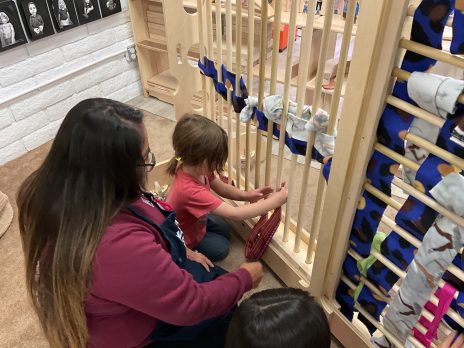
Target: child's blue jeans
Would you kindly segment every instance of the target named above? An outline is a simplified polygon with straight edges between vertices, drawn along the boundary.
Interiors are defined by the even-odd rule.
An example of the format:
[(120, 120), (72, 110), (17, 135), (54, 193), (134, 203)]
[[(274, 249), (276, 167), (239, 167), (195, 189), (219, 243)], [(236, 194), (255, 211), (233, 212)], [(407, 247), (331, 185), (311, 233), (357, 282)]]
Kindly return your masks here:
[(208, 214), (207, 221), (206, 230), (206, 234), (202, 241), (197, 245), (196, 250), (204, 255), (209, 258), (212, 262), (216, 262), (221, 260), (225, 258), (229, 252), (230, 238), (230, 227), (225, 220), (213, 214)]

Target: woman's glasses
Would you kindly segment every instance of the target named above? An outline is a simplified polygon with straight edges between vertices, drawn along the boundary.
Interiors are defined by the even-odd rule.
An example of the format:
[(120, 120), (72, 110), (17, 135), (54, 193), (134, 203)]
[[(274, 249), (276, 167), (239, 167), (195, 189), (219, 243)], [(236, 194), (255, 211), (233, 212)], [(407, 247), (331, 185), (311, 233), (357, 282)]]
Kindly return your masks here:
[(155, 167), (156, 163), (156, 159), (154, 153), (152, 153), (149, 149), (148, 152), (145, 156), (144, 159), (145, 163), (141, 164), (140, 164), (137, 166), (144, 167), (145, 167), (146, 172), (150, 172)]

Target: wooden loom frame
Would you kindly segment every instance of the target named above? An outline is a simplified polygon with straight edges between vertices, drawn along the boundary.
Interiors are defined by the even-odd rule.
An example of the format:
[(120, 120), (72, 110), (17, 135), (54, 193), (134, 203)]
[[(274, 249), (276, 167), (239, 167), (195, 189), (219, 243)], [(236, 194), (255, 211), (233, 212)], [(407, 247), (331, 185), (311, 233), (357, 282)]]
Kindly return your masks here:
[[(262, 260), (289, 286), (301, 288), (309, 291), (320, 299), (329, 317), (332, 333), (347, 347), (372, 347), (365, 334), (342, 315), (335, 300), (335, 292), (339, 282), (342, 264), (347, 252), (349, 235), (360, 195), (364, 188), (395, 208), (399, 203), (385, 197), (377, 190), (365, 182), (365, 173), (373, 148), (416, 170), (417, 165), (377, 143), (374, 135), (385, 103), (395, 105), (438, 126), (442, 125), (440, 119), (420, 109), (388, 95), (395, 78), (406, 80), (409, 75), (393, 66), (398, 66), (402, 48), (423, 51), (423, 47), (402, 37), (408, 34), (403, 30), (407, 17), (413, 12), (406, 2), (386, 0), (364, 0), (356, 38), (357, 49), (354, 50), (347, 84), (356, 88), (347, 88), (338, 131), (337, 145), (322, 209), (314, 212), (311, 234), (302, 229), (303, 212), (296, 222), (286, 217)], [(270, 137), (261, 142), (261, 131), (239, 122), (231, 107), (229, 89), (227, 103), (219, 97), (217, 108), (215, 91), (211, 79), (199, 75), (198, 70), (187, 63), (189, 48), (196, 42), (200, 43), (199, 57), (205, 56), (219, 63), (223, 62), (222, 42), (214, 49), (212, 13), (218, 14), (225, 11), (226, 29), (225, 66), (230, 70), (234, 69), (232, 53), (231, 0), (226, 0), (224, 10), (218, 0), (213, 8), (208, 0), (197, 0), (197, 14), (186, 14), (180, 1), (164, 1), (167, 51), (171, 73), (180, 81), (188, 79), (192, 84), (179, 85), (174, 95), (177, 116), (190, 112), (198, 112), (187, 102), (200, 87), (203, 92), (203, 113), (210, 116), (222, 126), (227, 122), (231, 153), (228, 168), (229, 178), (234, 178), (240, 187), (252, 188), (250, 172), (251, 159), (250, 155), (251, 143), (256, 141), (256, 158), (262, 159), (261, 149), (266, 149), (265, 183), (269, 184), (270, 168)], [(241, 18), (247, 21), (253, 38), (255, 10), (250, 7), (246, 14), (238, 4), (235, 8), (236, 36), (241, 37)], [(310, 54), (301, 55), (304, 77), (298, 79), (297, 115), (301, 115)], [(319, 65), (324, 64), (327, 55), (328, 35), (331, 23), (330, 10), (334, 0), (325, 0), (324, 5), (329, 8), (329, 18), (325, 18)], [(235, 230), (245, 239), (256, 220), (243, 221), (231, 221)], [(314, 24), (314, 14), (306, 19), (302, 40), (303, 50), (312, 45), (309, 36)], [(464, 60), (432, 50), (424, 49), (427, 53), (459, 66), (464, 66)], [(284, 85), (284, 116), (288, 105), (289, 61), (292, 47), (290, 42)], [(322, 73), (317, 72), (313, 106), (320, 105)], [(271, 67), (270, 91), (275, 93), (276, 75), (276, 57), (274, 48)], [(265, 68), (262, 63), (260, 70), (258, 104), (262, 108)], [(334, 92), (336, 101), (331, 104), (331, 114), (336, 113), (342, 86), (337, 79), (338, 86)], [(416, 196), (421, 194), (398, 179), (394, 179), (395, 185)], [(464, 160), (451, 157), (444, 151), (438, 154), (462, 169)], [(279, 143), (277, 184), (281, 178), (283, 141)], [(342, 50), (337, 75), (343, 77), (347, 52)], [(324, 181), (320, 174), (316, 201), (321, 202), (324, 195)], [(276, 1), (276, 10), (271, 19), (277, 24), (281, 21), (280, 11), (281, 1)], [(244, 146), (246, 150), (244, 175), (240, 174), (241, 161), (238, 155)], [(235, 68), (240, 67), (241, 43), (235, 46)], [(410, 136), (412, 140), (431, 151), (438, 151), (432, 145)], [(255, 0), (255, 6), (260, 8), (268, 19), (266, 1)], [(248, 58), (247, 81), (253, 81), (252, 64)], [(292, 8), (289, 20), (291, 28), (296, 22), (296, 9)], [(143, 6), (141, 0), (129, 0), (130, 7)], [(134, 36), (143, 31), (141, 24), (134, 24)], [(354, 1), (351, 0), (348, 18), (354, 17)], [(221, 28), (221, 16), (216, 16), (216, 34)], [(263, 61), (266, 45), (262, 40), (260, 61)], [(159, 182), (162, 163), (153, 173)], [(348, 26), (343, 41), (351, 37), (352, 28)], [(335, 126), (335, 119), (331, 118), (328, 133), (332, 132)], [(386, 218), (382, 222), (396, 229), (394, 222)], [(462, 270), (453, 268), (452, 272), (464, 279)], [(309, 164), (305, 169), (303, 184), (308, 180)], [(295, 187), (290, 179), (289, 197), (294, 193)], [(260, 185), (259, 170), (256, 170), (255, 185)], [(266, 37), (266, 25), (262, 21), (261, 34)], [(291, 176), (296, 162), (296, 156), (292, 156)], [(314, 143), (314, 134), (309, 134), (309, 145)], [(377, 288), (366, 280), (362, 280), (369, 287)], [(290, 238), (295, 240), (294, 246), (287, 242)], [(420, 241), (412, 240), (412, 244), (419, 246)], [(383, 262), (382, 255), (373, 255)], [(288, 204), (285, 216), (290, 216)], [(248, 89), (252, 96), (252, 82)], [(180, 31), (179, 26), (189, 29)], [(443, 209), (435, 203), (434, 208)], [(311, 7), (316, 0), (310, 0)], [(227, 111), (224, 115), (224, 103)]]

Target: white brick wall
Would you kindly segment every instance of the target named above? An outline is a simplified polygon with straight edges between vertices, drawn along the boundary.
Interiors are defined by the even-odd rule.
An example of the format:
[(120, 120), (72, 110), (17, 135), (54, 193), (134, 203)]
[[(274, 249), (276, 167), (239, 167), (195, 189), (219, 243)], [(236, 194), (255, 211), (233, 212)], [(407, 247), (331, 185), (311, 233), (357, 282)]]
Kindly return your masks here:
[(12, 112), (8, 109), (0, 109), (0, 130), (10, 125), (14, 122), (14, 120)]
[[(129, 13), (125, 12), (96, 21), (83, 26), (30, 43), (0, 54), (0, 165), (5, 163), (39, 146), (54, 137), (66, 113), (81, 100), (92, 97), (107, 97), (122, 101), (126, 101), (142, 93), (137, 64), (127, 62), (123, 53), (112, 58), (105, 58), (124, 49), (133, 42)], [(71, 74), (74, 70), (101, 59), (105, 60), (77, 73)], [(11, 99), (21, 93), (44, 83), (48, 85), (17, 98)], [(62, 76), (66, 76), (55, 82), (47, 84), (47, 82)]]

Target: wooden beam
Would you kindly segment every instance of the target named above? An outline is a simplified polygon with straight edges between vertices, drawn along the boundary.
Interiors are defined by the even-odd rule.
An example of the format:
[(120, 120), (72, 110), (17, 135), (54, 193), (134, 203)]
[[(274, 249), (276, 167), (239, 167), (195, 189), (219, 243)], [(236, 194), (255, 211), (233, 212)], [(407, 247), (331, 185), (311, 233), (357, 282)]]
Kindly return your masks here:
[(347, 92), (344, 102), (338, 136), (328, 185), (321, 217), (318, 244), (316, 248), (317, 257), (314, 262), (310, 288), (311, 292), (318, 297), (323, 294), (330, 299), (334, 299), (347, 247), (353, 219), (364, 182), (366, 168), (371, 155), (375, 140), (374, 136), (380, 116), (385, 105), (385, 98), (391, 77), (391, 72), (396, 59), (395, 54), (385, 54), (385, 52), (396, 52), (397, 45), (406, 15), (407, 2), (392, 2), (388, 0), (364, 1), (359, 22), (355, 46), (364, 48), (354, 51), (349, 73)]

